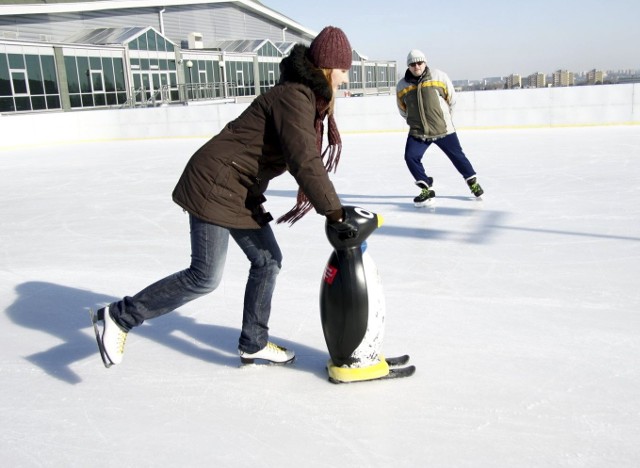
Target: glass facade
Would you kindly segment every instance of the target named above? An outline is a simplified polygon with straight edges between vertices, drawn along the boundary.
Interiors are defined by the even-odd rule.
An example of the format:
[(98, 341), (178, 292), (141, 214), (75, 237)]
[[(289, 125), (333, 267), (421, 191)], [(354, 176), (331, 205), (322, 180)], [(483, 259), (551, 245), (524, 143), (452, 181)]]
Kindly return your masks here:
[(225, 64), (227, 80), (229, 81), (230, 86), (236, 90), (236, 96), (251, 96), (256, 94), (254, 75), (254, 65), (252, 61), (226, 60)]
[(36, 111), (61, 108), (61, 102), (55, 60), (52, 50), (48, 50), (44, 48), (21, 46), (5, 46), (0, 43), (0, 112)]
[(107, 51), (75, 49), (66, 49), (64, 60), (71, 108), (78, 108), (112, 106), (124, 104), (127, 100), (127, 94), (124, 70), (124, 62), (122, 57), (107, 56)]
[(340, 89), (345, 91), (345, 96), (360, 96), (366, 94), (387, 94), (395, 90), (396, 78), (396, 62), (373, 62), (360, 55), (354, 50), (352, 53), (352, 66), (349, 72), (349, 84), (341, 86)]
[(192, 56), (182, 62), (186, 85), (186, 99), (212, 99), (226, 97), (225, 90), (222, 81), (220, 63), (218, 55), (211, 56), (202, 55), (198, 56)]
[(136, 103), (146, 103), (156, 101), (176, 101), (180, 99), (179, 93), (175, 51), (175, 46), (154, 30), (149, 29), (127, 43), (130, 53), (130, 61), (133, 83), (133, 91)]
[[(102, 28), (79, 32), (63, 45), (44, 43), (18, 43), (0, 40), (0, 112), (21, 112), (62, 109), (80, 109), (119, 106), (150, 106), (175, 102), (255, 96), (266, 92), (278, 83), (280, 76), (280, 63), (285, 53), (269, 40), (244, 40), (222, 41), (205, 50), (180, 49), (152, 27), (132, 27), (128, 28)], [(395, 62), (374, 63), (352, 51), (353, 65), (349, 73), (350, 83), (341, 87), (344, 96), (385, 93), (396, 83)]]
[(280, 76), (279, 64), (283, 56), (282, 52), (270, 42), (266, 42), (258, 51), (259, 63), (258, 62), (260, 80), (259, 89), (259, 93), (262, 94), (266, 92), (278, 83)]
[(276, 85), (279, 80), (280, 76), (279, 63), (267, 62), (262, 62), (258, 64), (259, 68), (260, 84), (260, 94), (267, 92), (271, 88)]

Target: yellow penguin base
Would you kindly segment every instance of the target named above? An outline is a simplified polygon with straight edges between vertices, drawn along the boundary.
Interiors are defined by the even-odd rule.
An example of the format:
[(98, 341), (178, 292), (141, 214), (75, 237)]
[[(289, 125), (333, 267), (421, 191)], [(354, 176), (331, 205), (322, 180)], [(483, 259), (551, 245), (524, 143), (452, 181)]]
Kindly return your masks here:
[(373, 365), (361, 368), (341, 367), (336, 367), (330, 359), (327, 364), (327, 369), (330, 381), (344, 383), (373, 380), (389, 375), (389, 367), (383, 356), (379, 356), (380, 361)]

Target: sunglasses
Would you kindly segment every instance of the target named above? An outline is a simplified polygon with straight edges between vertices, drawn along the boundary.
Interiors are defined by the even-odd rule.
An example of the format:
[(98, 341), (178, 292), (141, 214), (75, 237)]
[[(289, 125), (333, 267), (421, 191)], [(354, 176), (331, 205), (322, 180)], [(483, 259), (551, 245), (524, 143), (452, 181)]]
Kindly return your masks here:
[(423, 61), (419, 61), (421, 62), (416, 62), (409, 64), (410, 67), (414, 67), (421, 66), (426, 62)]

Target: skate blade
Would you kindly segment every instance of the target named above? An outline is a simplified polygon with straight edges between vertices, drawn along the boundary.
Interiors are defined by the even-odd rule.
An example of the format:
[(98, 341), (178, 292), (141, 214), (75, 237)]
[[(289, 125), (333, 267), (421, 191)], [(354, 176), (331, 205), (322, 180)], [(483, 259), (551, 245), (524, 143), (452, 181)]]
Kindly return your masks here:
[(90, 308), (90, 316), (93, 326), (96, 338), (98, 349), (105, 368), (110, 368), (113, 364), (108, 358), (101, 339), (100, 335), (100, 331), (98, 327), (98, 322), (104, 319), (104, 315), (98, 312), (94, 312)]
[(414, 202), (414, 206), (418, 208), (433, 206), (434, 203), (433, 198), (420, 202)]
[(260, 365), (287, 365), (293, 363), (295, 360), (295, 356), (287, 361), (277, 362), (264, 359), (256, 358), (246, 358), (242, 357), (240, 358), (241, 362), (241, 366)]

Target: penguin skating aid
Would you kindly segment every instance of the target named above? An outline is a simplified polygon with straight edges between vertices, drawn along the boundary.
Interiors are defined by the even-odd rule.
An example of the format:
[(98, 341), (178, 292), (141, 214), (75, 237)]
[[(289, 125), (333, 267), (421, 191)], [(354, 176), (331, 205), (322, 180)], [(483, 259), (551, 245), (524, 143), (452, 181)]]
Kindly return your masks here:
[(408, 356), (386, 360), (381, 352), (384, 332), (385, 304), (381, 280), (377, 269), (370, 255), (366, 250), (366, 239), (384, 223), (381, 216), (358, 207), (344, 206), (345, 215), (358, 224), (358, 235), (354, 238), (344, 238), (327, 224), (326, 235), (334, 250), (326, 265), (321, 285), (320, 296), (320, 306), (322, 326), (330, 357), (327, 367), (330, 381), (334, 383), (354, 382), (411, 376), (415, 370), (414, 366), (390, 368), (390, 365), (405, 364), (408, 360)]

